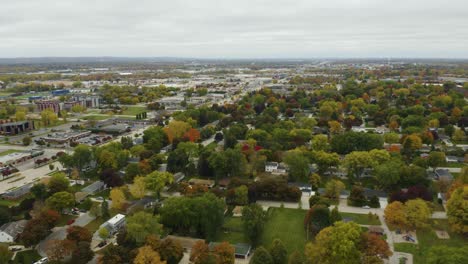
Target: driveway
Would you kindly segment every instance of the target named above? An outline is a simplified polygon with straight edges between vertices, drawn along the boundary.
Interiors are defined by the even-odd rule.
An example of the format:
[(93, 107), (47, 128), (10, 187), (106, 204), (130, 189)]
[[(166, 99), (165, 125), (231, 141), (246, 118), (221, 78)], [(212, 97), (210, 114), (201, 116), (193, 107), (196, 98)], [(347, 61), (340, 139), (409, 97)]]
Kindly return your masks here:
[[(51, 234), (38, 244), (36, 248), (38, 252), (42, 257), (46, 257), (47, 255), (45, 252), (45, 248), (47, 244), (48, 241), (53, 240), (61, 240), (65, 239), (66, 235), (66, 230), (70, 226), (66, 225), (62, 227), (56, 227), (53, 229)], [(80, 226), (82, 227), (86, 225), (96, 218), (92, 216), (87, 213), (82, 213), (77, 219), (76, 217), (74, 224), (71, 226)]]

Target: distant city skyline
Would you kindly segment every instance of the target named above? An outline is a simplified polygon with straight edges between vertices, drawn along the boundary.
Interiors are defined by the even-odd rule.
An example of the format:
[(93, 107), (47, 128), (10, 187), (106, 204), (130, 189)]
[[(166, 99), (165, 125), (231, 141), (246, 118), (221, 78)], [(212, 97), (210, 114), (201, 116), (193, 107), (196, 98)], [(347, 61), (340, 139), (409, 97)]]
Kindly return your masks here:
[(70, 0), (66, 1), (40, 0), (4, 1), (0, 7), (0, 58), (31, 57), (157, 57), (234, 59), (247, 58), (337, 58), (468, 58), (468, 2), (461, 0), (438, 1), (434, 0), (298, 0), (294, 1), (278, 0), (242, 0), (230, 1), (208, 0), (192, 1), (174, 0), (170, 1), (150, 0), (133, 1), (129, 0)]

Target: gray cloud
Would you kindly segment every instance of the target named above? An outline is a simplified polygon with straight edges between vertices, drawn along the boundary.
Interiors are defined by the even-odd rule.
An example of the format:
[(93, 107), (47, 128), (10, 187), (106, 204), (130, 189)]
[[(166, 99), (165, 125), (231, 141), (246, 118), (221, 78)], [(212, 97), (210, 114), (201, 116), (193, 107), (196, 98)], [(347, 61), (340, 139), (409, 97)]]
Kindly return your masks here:
[(290, 0), (230, 0), (173, 0), (169, 1), (155, 0), (14, 0), (0, 4), (0, 57), (59, 56), (151, 56), (218, 57), (227, 58), (246, 57), (365, 57), (468, 57), (468, 3), (464, 0)]

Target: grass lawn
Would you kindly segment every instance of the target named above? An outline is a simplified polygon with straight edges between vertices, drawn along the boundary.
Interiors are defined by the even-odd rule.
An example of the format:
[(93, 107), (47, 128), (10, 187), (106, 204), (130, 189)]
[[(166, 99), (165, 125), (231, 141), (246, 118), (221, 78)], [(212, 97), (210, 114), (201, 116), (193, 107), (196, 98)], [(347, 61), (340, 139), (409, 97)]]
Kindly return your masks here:
[(221, 231), (220, 231), (216, 240), (220, 242), (227, 241), (232, 244), (239, 243), (248, 243), (248, 239), (245, 236), (243, 231), (242, 222), (240, 217), (226, 217)]
[(122, 107), (122, 108), (126, 109), (122, 111), (121, 115), (136, 115), (143, 112), (147, 111), (146, 107), (136, 106), (124, 106), (126, 107)]
[(306, 241), (306, 236), (303, 225), (304, 218), (306, 214), (306, 210), (299, 209), (277, 208), (270, 208), (268, 212), (268, 219), (265, 225), (263, 234), (261, 240), (261, 244), (266, 247), (270, 247), (274, 239), (281, 239), (290, 254), (296, 250), (303, 252)]
[(341, 215), (344, 220), (344, 218), (348, 218), (350, 219), (358, 224), (363, 225), (381, 225), (381, 223), (379, 219), (375, 217), (369, 217), (369, 215), (365, 214), (348, 213), (340, 212)]
[(8, 150), (7, 150), (0, 152), (0, 156), (5, 156), (9, 154), (17, 152), (21, 152), (20, 150), (10, 149)]
[(28, 250), (26, 251), (18, 252), (15, 258), (11, 263), (18, 264), (32, 263), (42, 258), (37, 252), (36, 250)]
[(90, 115), (86, 116), (80, 119), (87, 120), (91, 120), (96, 121), (108, 119), (112, 117), (113, 116), (105, 115)]
[(0, 207), (2, 206), (6, 207), (10, 207), (15, 206), (20, 203), (18, 201), (14, 201), (8, 200), (0, 199)]
[(67, 225), (67, 222), (72, 219), (76, 219), (78, 217), (74, 215), (61, 215), (60, 219), (59, 220), (56, 225), (57, 226), (63, 226)]
[(102, 217), (98, 217), (86, 225), (85, 228), (86, 228), (91, 232), (89, 233), (94, 234), (105, 221)]
[[(463, 236), (450, 232), (447, 220), (432, 220), (432, 228), (429, 230), (417, 230), (417, 236), (419, 243), (417, 245), (409, 243), (399, 243), (395, 244), (395, 251), (406, 252), (413, 254), (414, 264), (423, 264), (427, 262), (426, 258), (430, 249), (435, 246), (443, 245), (451, 247), (459, 247), (468, 244), (468, 239), (465, 239)], [(446, 240), (442, 239), (438, 239), (435, 233), (434, 229), (444, 230), (449, 233), (450, 239)]]

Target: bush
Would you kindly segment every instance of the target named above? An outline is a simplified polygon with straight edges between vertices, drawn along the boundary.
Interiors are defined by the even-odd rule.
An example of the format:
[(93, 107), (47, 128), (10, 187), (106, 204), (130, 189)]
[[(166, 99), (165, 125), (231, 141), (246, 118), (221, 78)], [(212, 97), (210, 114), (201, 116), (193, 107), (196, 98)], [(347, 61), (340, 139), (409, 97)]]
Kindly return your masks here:
[(371, 199), (369, 199), (368, 204), (370, 207), (375, 208), (380, 208), (380, 204), (379, 199), (378, 197), (374, 195), (374, 196), (371, 197)]
[(287, 182), (283, 180), (267, 179), (269, 180), (265, 180), (256, 182), (249, 187), (249, 191), (248, 193), (250, 202), (254, 202), (258, 200), (272, 200), (277, 201), (298, 202), (302, 195), (302, 193), (298, 187), (288, 186)]

